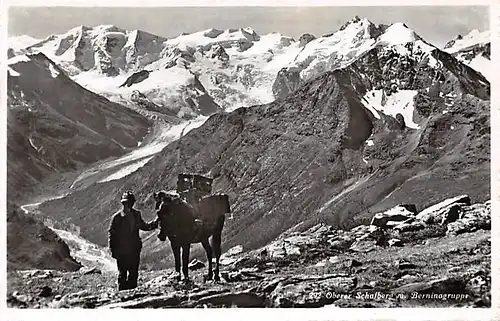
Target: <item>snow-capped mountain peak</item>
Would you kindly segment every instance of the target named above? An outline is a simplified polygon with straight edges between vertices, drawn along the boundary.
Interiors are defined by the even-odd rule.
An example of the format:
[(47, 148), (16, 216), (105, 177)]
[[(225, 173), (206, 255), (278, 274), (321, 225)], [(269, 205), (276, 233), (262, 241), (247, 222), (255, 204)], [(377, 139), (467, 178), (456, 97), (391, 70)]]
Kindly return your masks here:
[(459, 51), (467, 50), (471, 47), (478, 45), (484, 45), (491, 42), (491, 33), (489, 30), (483, 31), (479, 31), (478, 29), (474, 29), (465, 36), (459, 35), (452, 40), (445, 44), (443, 48), (446, 52), (451, 53), (455, 53)]
[(491, 33), (489, 30), (485, 31), (480, 31), (474, 28), (471, 32), (464, 36), (459, 35), (447, 43), (443, 48), (444, 51), (452, 55), (456, 58), (470, 67), (478, 71), (490, 80), (493, 76), (490, 57), (491, 53)]
[(197, 47), (201, 46), (207, 50), (211, 45), (216, 44), (222, 45), (224, 47), (229, 47), (236, 43), (245, 43), (242, 52), (252, 46), (252, 42), (260, 40), (260, 36), (256, 33), (254, 29), (250, 27), (245, 28), (221, 30), (213, 28), (187, 34), (182, 34), (175, 38), (167, 40), (165, 44), (170, 45), (186, 47)]
[(99, 25), (94, 27), (78, 26), (61, 35), (50, 36), (44, 40), (27, 48), (28, 52), (42, 52), (62, 66), (70, 75), (74, 75), (91, 70), (95, 70), (107, 76), (115, 76), (124, 71), (135, 71), (158, 59), (164, 47), (165, 38), (139, 30), (128, 31), (112, 25)]
[(403, 44), (421, 39), (414, 31), (409, 28), (403, 23), (399, 22), (393, 24), (389, 26), (385, 32), (379, 37), (379, 42), (382, 42), (394, 45)]
[[(41, 51), (58, 64), (78, 83), (117, 102), (135, 105), (131, 97), (137, 91), (153, 104), (150, 108), (170, 108), (174, 114), (196, 116), (198, 103), (192, 105), (192, 100), (197, 101), (203, 97), (209, 97), (220, 107), (229, 110), (239, 107), (272, 102), (276, 98), (285, 96), (304, 82), (325, 71), (346, 68), (375, 49), (382, 55), (405, 60), (409, 64), (415, 62), (422, 66), (427, 65), (432, 69), (439, 69), (441, 65), (435, 57), (436, 47), (428, 43), (404, 23), (398, 22), (388, 25), (376, 25), (367, 19), (356, 16), (344, 24), (335, 32), (318, 37), (306, 34), (297, 41), (278, 33), (259, 34), (250, 26), (226, 30), (212, 28), (190, 33), (184, 33), (174, 38), (168, 39), (139, 30), (128, 31), (112, 25), (103, 25), (92, 27), (78, 26), (59, 36), (52, 36), (31, 48)], [(478, 36), (477, 31), (470, 34)]]

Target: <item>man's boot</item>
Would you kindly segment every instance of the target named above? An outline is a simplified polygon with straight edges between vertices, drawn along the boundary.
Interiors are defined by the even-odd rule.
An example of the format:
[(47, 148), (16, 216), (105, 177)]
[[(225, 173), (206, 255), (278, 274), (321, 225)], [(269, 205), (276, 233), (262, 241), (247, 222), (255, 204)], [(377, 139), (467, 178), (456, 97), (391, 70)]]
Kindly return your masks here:
[(120, 263), (119, 267), (118, 280), (118, 290), (126, 290), (127, 288), (127, 271)]
[(118, 289), (119, 291), (123, 290), (127, 290), (128, 289), (128, 285), (126, 281), (127, 280), (119, 280), (118, 283)]

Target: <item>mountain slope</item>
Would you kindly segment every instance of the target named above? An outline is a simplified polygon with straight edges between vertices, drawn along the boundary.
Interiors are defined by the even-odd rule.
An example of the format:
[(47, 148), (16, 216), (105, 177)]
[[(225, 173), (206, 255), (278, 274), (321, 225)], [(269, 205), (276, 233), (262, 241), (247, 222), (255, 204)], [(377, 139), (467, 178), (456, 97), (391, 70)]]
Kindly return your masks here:
[[(101, 245), (106, 243), (106, 235), (102, 225), (107, 223), (113, 208), (117, 208), (117, 197), (124, 188), (136, 191), (139, 200), (138, 207), (147, 213), (152, 210), (151, 193), (157, 189), (174, 189), (178, 172), (194, 172), (214, 177), (214, 192), (229, 193), (233, 215), (227, 222), (223, 237), (224, 249), (240, 244), (250, 249), (262, 246), (290, 228), (303, 229), (322, 221), (337, 227), (350, 227), (370, 219), (374, 213), (403, 202), (414, 203), (420, 209), (443, 197), (466, 193), (479, 200), (489, 199), (490, 136), (489, 125), (489, 83), (484, 77), (451, 56), (427, 44), (401, 23), (386, 29), (386, 33), (396, 31), (400, 38), (383, 39), (342, 69), (329, 71), (307, 81), (287, 97), (268, 104), (238, 109), (228, 114), (215, 114), (200, 127), (166, 148), (141, 169), (124, 179), (92, 186), (68, 197), (43, 204), (40, 209), (58, 219), (66, 217), (68, 210), (67, 204), (76, 204), (77, 210), (71, 221), (82, 227), (82, 234)], [(172, 257), (165, 258), (165, 245), (157, 240), (154, 232), (146, 235), (144, 261), (149, 266), (164, 266)], [(90, 195), (100, 195), (100, 204), (87, 203)], [(94, 213), (93, 218), (85, 217), (78, 213)], [(152, 219), (151, 214), (144, 214), (147, 219)]]
[(72, 170), (108, 157), (121, 155), (138, 143), (148, 133), (149, 122), (137, 113), (93, 93), (73, 82), (65, 73), (43, 54), (34, 55), (19, 55), (8, 60), (8, 124), (7, 128), (8, 142), (8, 187), (9, 197), (13, 200), (22, 196), (32, 187), (41, 181), (51, 173)]

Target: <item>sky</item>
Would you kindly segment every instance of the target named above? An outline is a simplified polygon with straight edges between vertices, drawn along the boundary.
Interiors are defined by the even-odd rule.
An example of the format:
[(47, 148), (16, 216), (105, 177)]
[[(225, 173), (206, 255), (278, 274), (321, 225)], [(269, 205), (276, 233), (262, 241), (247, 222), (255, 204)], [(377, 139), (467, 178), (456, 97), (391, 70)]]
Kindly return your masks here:
[(28, 35), (35, 38), (42, 39), (52, 34), (61, 34), (74, 27), (84, 25), (90, 27), (103, 24), (111, 24), (127, 30), (138, 29), (169, 38), (175, 37), (184, 32), (193, 32), (210, 28), (226, 29), (251, 26), (260, 34), (278, 32), (296, 39), (305, 32), (319, 36), (336, 31), (342, 24), (356, 16), (367, 18), (376, 24), (390, 24), (396, 22), (403, 22), (425, 39), (437, 46), (441, 46), (459, 34), (464, 35), (474, 29), (484, 30), (489, 29), (489, 9), (485, 6), (415, 6), (393, 7), (389, 6), (379, 7), (333, 7), (169, 7), (137, 7), (133, 8), (107, 7), (9, 7), (8, 36)]

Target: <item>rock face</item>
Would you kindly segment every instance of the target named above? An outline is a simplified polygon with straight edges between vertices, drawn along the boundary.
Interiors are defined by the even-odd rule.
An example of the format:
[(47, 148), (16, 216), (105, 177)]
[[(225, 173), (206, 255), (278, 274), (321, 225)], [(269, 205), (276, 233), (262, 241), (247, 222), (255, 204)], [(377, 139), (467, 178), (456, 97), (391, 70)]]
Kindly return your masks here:
[(286, 97), (289, 93), (293, 92), (300, 87), (302, 82), (300, 76), (300, 69), (284, 68), (279, 71), (273, 84), (273, 93), (277, 98), (281, 98)]
[(131, 75), (120, 87), (126, 86), (129, 87), (136, 83), (138, 83), (146, 79), (149, 75), (149, 71), (145, 70), (142, 70)]
[(299, 37), (299, 47), (303, 47), (316, 38), (314, 35), (307, 33), (303, 34)]
[[(396, 207), (384, 212), (375, 214), (372, 219), (371, 225), (383, 228), (390, 226), (398, 225), (413, 219), (416, 213), (410, 211), (404, 206), (398, 206)], [(416, 207), (414, 205), (412, 209)]]
[(150, 124), (145, 118), (135, 112), (95, 94), (74, 83), (65, 73), (43, 54), (17, 56), (9, 60), (9, 68), (18, 75), (9, 75), (7, 87), (8, 91), (8, 179), (8, 196), (14, 201), (52, 172), (57, 171), (62, 172), (75, 169), (108, 157), (121, 155), (134, 146), (146, 135)]
[(8, 207), (7, 224), (7, 268), (10, 272), (12, 270), (39, 269), (50, 269), (66, 271), (76, 271), (81, 268), (81, 264), (72, 258), (68, 247), (57, 235), (40, 221), (31, 215), (24, 214), (20, 209), (12, 205)]

